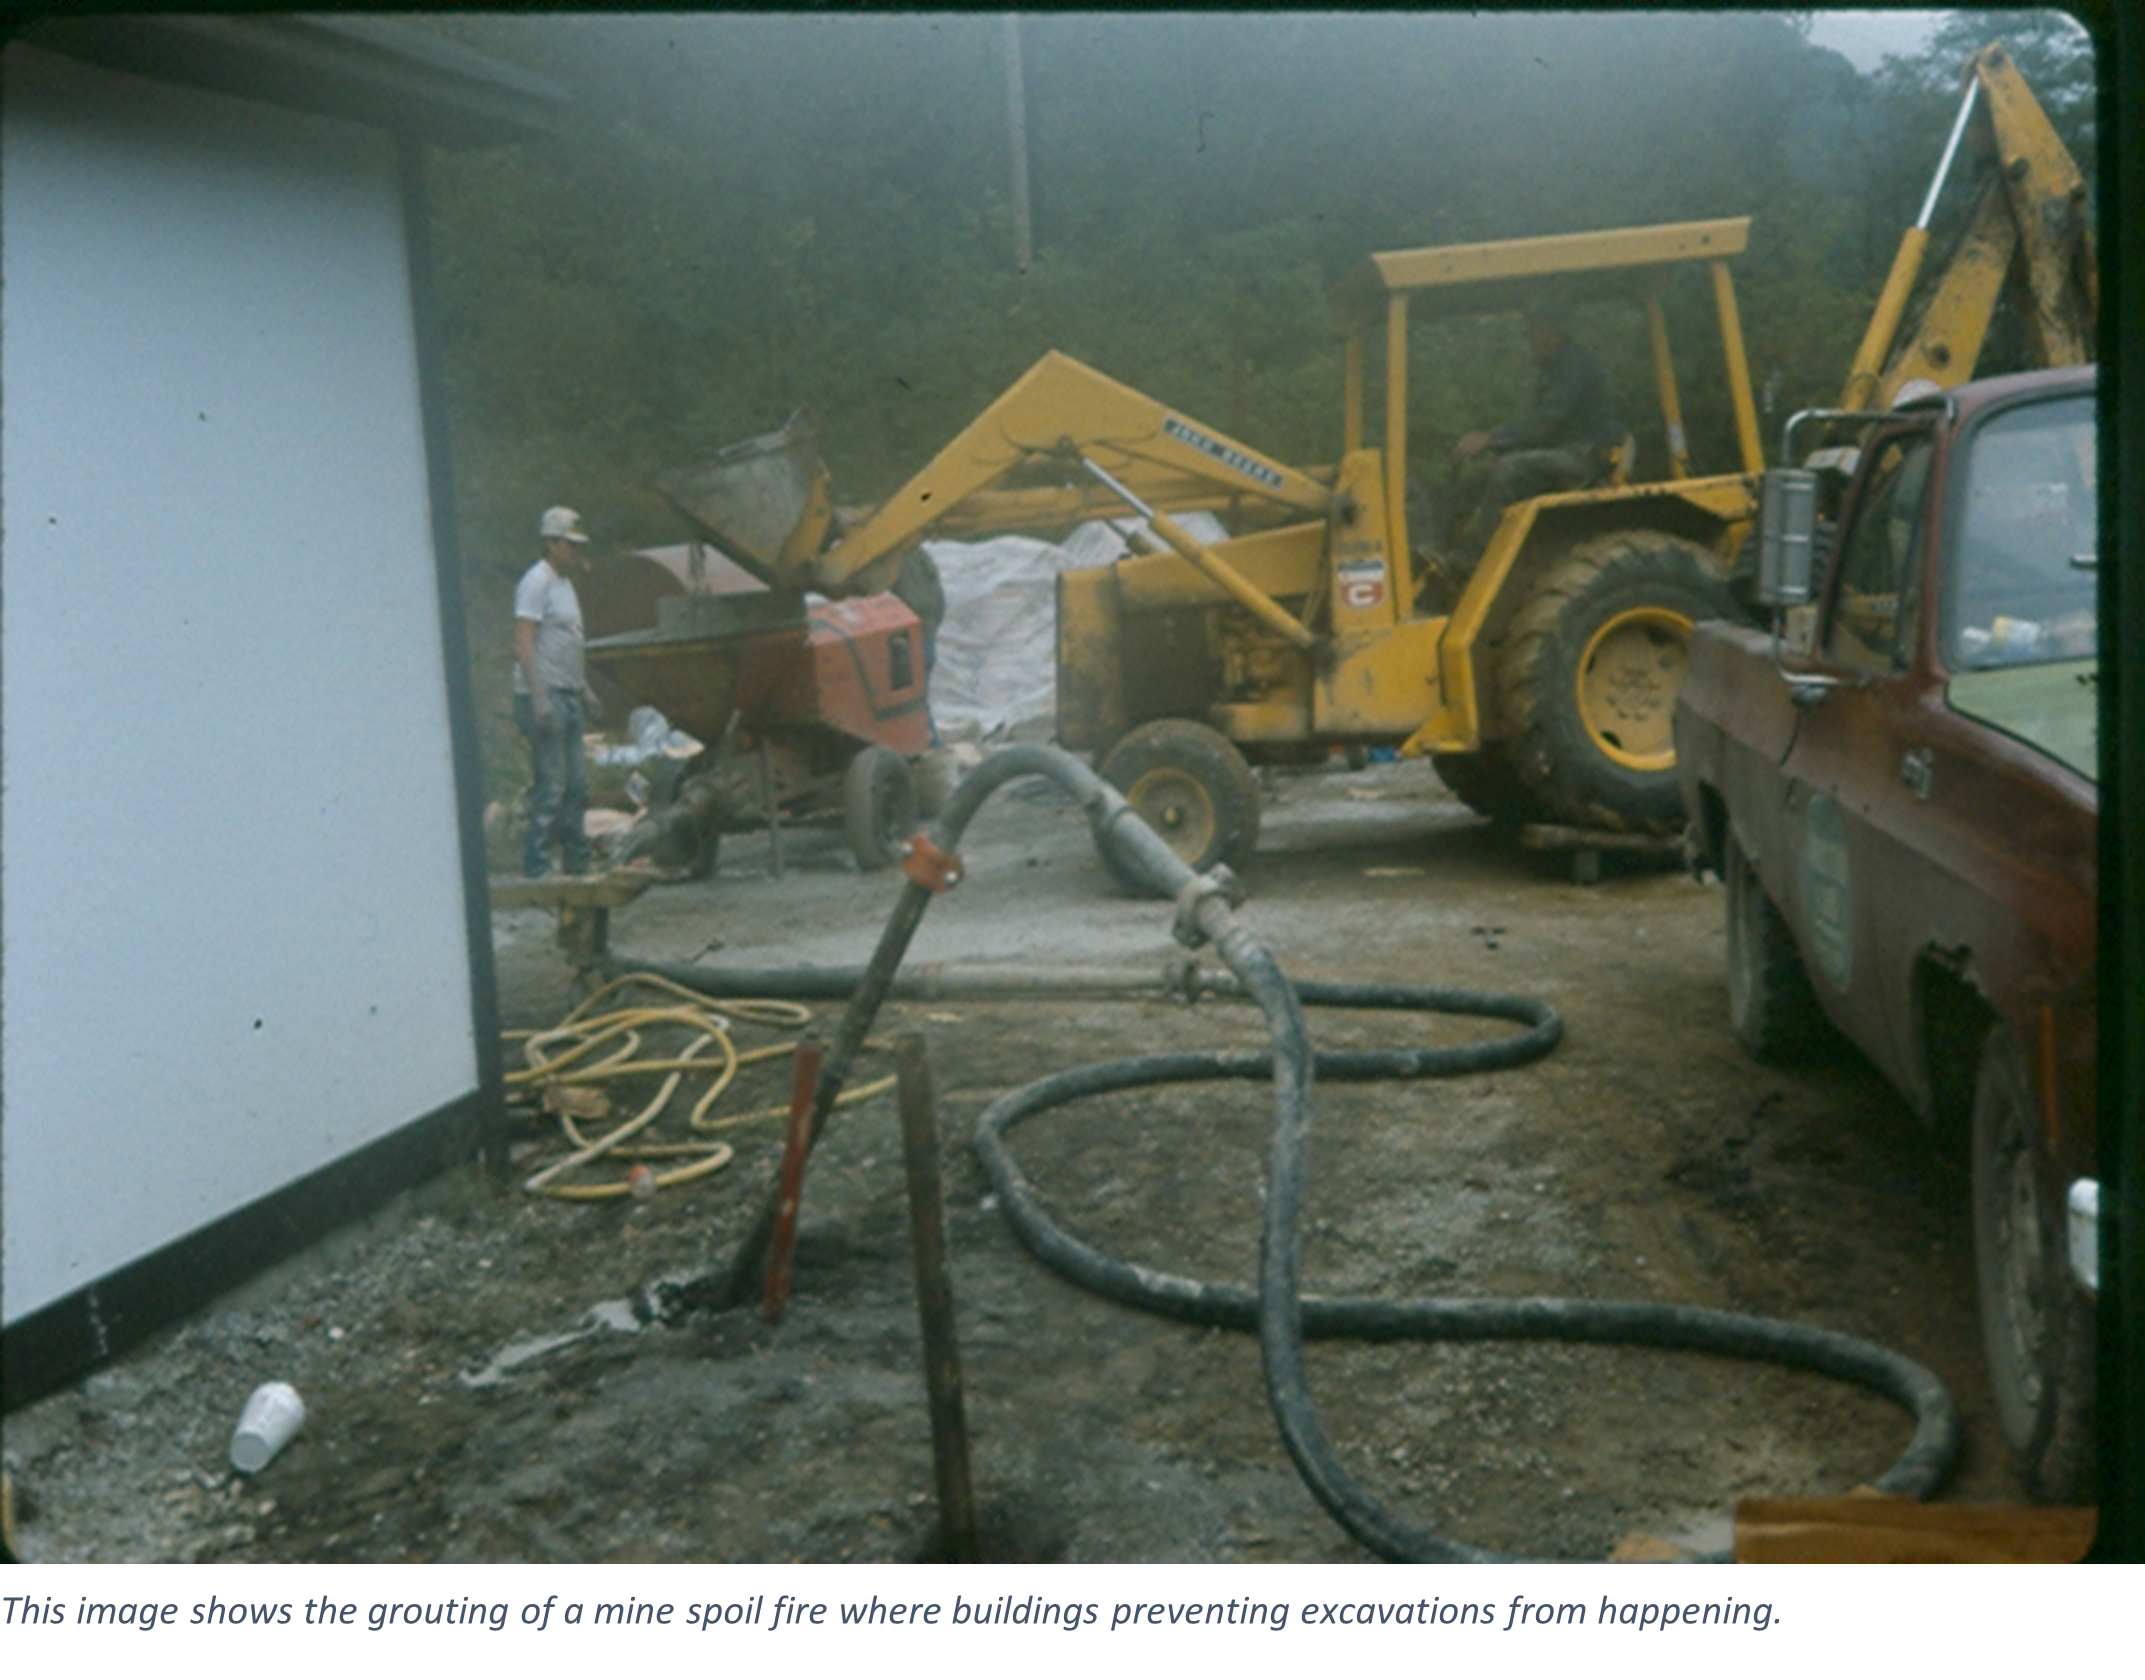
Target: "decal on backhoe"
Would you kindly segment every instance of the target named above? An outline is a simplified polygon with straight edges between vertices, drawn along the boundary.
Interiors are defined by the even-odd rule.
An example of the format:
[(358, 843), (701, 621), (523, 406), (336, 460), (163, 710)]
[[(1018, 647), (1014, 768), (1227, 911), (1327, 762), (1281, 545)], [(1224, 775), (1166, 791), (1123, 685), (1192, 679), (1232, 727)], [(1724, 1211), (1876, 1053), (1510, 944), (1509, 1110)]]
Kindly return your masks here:
[(1279, 472), (1224, 444), (1198, 431), (1175, 417), (1166, 417), (1162, 423), (1165, 434), (1198, 450), (1224, 465), (1255, 481), (1277, 490), (1285, 482)]
[(1838, 991), (1846, 991), (1852, 978), (1854, 951), (1853, 904), (1845, 829), (1837, 800), (1820, 794), (1811, 799), (1806, 816), (1800, 878), (1805, 924), (1814, 968)]
[(1341, 600), (1347, 607), (1360, 610), (1374, 608), (1384, 601), (1386, 594), (1386, 570), (1382, 560), (1343, 562), (1335, 568)]

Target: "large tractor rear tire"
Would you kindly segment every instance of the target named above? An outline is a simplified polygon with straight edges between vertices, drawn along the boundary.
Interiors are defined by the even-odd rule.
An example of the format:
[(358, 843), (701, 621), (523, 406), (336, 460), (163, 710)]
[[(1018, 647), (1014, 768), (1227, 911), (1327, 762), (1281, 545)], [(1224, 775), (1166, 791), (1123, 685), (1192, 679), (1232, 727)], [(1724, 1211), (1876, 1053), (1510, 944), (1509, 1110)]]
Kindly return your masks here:
[[(1253, 851), (1259, 827), (1259, 794), (1255, 777), (1243, 754), (1216, 730), (1186, 719), (1160, 719), (1141, 725), (1122, 737), (1106, 754), (1099, 773), (1121, 791), (1138, 814), (1192, 870), (1203, 871), (1220, 862), (1241, 870)], [(1120, 882), (1135, 893), (1157, 891), (1129, 858), (1107, 844), (1099, 846), (1103, 860)]]
[(1553, 819), (1583, 827), (1672, 834), (1685, 824), (1670, 725), (1686, 665), (1690, 632), (1699, 621), (1737, 616), (1734, 601), (1703, 547), (1663, 533), (1633, 531), (1599, 539), (1574, 549), (1551, 568), (1511, 621), (1497, 669), (1502, 736), (1516, 779)]
[(1475, 753), (1433, 753), (1432, 765), (1445, 787), (1476, 813), (1500, 825), (1517, 825), (1531, 820), (1540, 814), (1536, 799), (1517, 778), (1500, 744), (1487, 744)]

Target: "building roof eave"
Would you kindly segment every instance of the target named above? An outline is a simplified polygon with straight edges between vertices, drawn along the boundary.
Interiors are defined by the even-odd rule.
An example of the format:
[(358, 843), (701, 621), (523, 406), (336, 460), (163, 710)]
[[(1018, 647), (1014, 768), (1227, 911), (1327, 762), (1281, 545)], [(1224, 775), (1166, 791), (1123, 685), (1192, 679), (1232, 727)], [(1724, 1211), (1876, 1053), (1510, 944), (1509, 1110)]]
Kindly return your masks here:
[(363, 16), (79, 14), (47, 16), (19, 31), (19, 41), (110, 69), (352, 120), (443, 146), (468, 147), (539, 138), (556, 132), (567, 95), (555, 84), (403, 23)]

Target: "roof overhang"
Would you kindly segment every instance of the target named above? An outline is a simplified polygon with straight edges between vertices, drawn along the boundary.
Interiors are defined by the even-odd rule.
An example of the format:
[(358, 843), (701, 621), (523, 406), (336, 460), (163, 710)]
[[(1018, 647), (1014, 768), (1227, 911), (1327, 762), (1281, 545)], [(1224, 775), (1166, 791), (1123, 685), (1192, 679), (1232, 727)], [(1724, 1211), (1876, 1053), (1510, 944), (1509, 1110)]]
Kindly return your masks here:
[(404, 24), (363, 16), (86, 14), (45, 17), (18, 31), (16, 40), (109, 69), (347, 119), (451, 148), (520, 141), (553, 133), (567, 96), (554, 84)]
[(1388, 298), (1397, 293), (1430, 294), (1411, 298), (1410, 310), (1436, 316), (1501, 313), (1520, 309), (1545, 281), (1555, 280), (1571, 302), (1597, 296), (1643, 295), (1660, 284), (1659, 271), (1674, 264), (1727, 259), (1745, 251), (1751, 218), (1743, 217), (1378, 253), (1363, 259), (1334, 284), (1329, 296), (1334, 313), (1346, 330), (1359, 331), (1383, 320)]

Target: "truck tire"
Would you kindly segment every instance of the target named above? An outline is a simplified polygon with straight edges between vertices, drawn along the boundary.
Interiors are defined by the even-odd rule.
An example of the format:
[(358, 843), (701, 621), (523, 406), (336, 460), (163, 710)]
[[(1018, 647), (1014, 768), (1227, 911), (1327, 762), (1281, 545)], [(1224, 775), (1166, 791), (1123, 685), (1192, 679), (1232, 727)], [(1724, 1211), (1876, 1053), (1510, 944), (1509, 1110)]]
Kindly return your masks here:
[(1824, 1019), (1802, 958), (1784, 918), (1759, 882), (1755, 868), (1731, 833), (1724, 846), (1723, 869), (1726, 900), (1729, 1018), (1737, 1038), (1756, 1060), (1775, 1063), (1791, 1061), (1807, 1050), (1822, 1036)]
[(860, 869), (869, 873), (889, 866), (901, 856), (901, 847), (918, 829), (916, 797), (909, 767), (900, 754), (882, 744), (864, 747), (849, 763), (844, 776), (844, 831)]
[(2017, 1470), (2036, 1500), (2050, 1504), (2088, 1504), (2093, 1480), (2094, 1306), (2069, 1272), (2063, 1186), (2054, 1182), (2037, 1148), (2037, 1109), (2022, 1052), (2009, 1029), (1997, 1024), (1987, 1035), (1977, 1074), (1972, 1123), (1972, 1205), (1979, 1298), (1989, 1379), (2000, 1422)]
[(1540, 814), (1536, 799), (1517, 779), (1501, 746), (1488, 743), (1475, 753), (1432, 753), (1432, 766), (1447, 789), (1475, 812), (1500, 825), (1511, 826), (1530, 821)]
[[(1240, 870), (1253, 852), (1259, 825), (1259, 789), (1249, 764), (1233, 743), (1208, 726), (1184, 719), (1160, 719), (1138, 726), (1119, 740), (1105, 756), (1099, 773), (1123, 793), (1132, 807), (1191, 869), (1202, 872), (1219, 862)], [(1097, 846), (1105, 863), (1121, 883), (1134, 892), (1153, 893), (1156, 889), (1129, 859), (1107, 843)]]
[(1706, 550), (1686, 540), (1658, 532), (1626, 532), (1578, 546), (1551, 567), (1511, 621), (1497, 669), (1501, 730), (1515, 776), (1552, 819), (1584, 827), (1666, 834), (1678, 831), (1685, 822), (1670, 725), (1695, 623), (1739, 615)]

